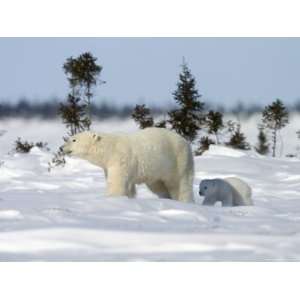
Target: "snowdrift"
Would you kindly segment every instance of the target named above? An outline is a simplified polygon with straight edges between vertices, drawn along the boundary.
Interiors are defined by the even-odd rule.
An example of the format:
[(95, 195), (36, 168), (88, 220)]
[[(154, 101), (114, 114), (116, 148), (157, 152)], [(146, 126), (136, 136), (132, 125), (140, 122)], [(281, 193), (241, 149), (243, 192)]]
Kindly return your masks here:
[[(105, 193), (105, 180), (102, 170), (82, 160), (68, 158), (66, 167), (48, 172), (47, 167), (52, 155), (35, 147), (29, 154), (3, 154), (0, 160), (5, 162), (0, 168), (0, 261), (44, 260), (51, 261), (125, 261), (129, 260), (164, 261), (196, 261), (300, 260), (300, 230), (300, 165), (297, 159), (274, 159), (262, 157), (251, 152), (238, 151), (224, 147), (213, 146), (203, 156), (195, 158), (196, 170), (196, 179), (194, 183), (195, 204), (186, 204), (166, 199), (158, 199), (143, 186), (139, 186), (137, 199), (117, 198), (106, 198)], [(203, 178), (239, 176), (252, 186), (255, 206), (229, 208), (200, 206), (203, 199), (198, 195), (198, 185)]]

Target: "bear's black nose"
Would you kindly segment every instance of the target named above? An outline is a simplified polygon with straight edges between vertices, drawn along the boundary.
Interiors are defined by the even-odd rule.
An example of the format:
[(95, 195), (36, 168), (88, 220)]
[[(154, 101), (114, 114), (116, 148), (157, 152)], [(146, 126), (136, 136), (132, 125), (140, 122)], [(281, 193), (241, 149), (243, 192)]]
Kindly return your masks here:
[(203, 196), (203, 192), (202, 194), (201, 190), (199, 190), (199, 195), (202, 196)]

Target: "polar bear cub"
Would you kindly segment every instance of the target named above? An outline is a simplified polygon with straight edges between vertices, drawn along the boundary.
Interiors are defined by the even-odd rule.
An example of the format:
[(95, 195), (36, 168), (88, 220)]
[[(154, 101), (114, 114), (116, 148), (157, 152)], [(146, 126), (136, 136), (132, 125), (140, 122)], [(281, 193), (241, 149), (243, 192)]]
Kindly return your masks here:
[(236, 177), (228, 177), (230, 178), (218, 179), (202, 180), (200, 184), (199, 191), (199, 195), (205, 197), (205, 198), (202, 204), (205, 205), (209, 205), (213, 206), (216, 202), (220, 201), (222, 204), (222, 206), (246, 206), (253, 205), (251, 187), (244, 181)]
[(136, 185), (145, 183), (150, 190), (161, 198), (167, 198), (174, 199), (185, 202), (193, 202), (193, 189), (194, 165), (192, 152), (190, 144), (183, 138), (179, 135), (166, 129), (160, 128), (147, 128), (131, 134), (119, 134), (83, 132), (73, 136), (69, 140), (62, 148), (64, 153), (84, 159), (102, 168), (106, 174), (108, 196), (123, 196), (134, 197), (136, 193)]

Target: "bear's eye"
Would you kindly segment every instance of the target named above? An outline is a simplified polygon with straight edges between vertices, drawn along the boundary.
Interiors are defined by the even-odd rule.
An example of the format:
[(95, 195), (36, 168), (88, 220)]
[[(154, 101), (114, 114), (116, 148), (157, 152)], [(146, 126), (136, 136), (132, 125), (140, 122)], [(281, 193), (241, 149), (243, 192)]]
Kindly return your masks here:
[(72, 142), (76, 142), (76, 139), (73, 139)]
[(207, 188), (205, 185), (204, 189), (206, 190)]

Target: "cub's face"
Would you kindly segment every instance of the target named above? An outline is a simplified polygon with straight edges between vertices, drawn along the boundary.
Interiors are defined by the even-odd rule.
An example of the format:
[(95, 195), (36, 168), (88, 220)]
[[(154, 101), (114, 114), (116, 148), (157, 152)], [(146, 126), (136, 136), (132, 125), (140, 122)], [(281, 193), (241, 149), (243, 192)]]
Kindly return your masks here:
[(216, 184), (215, 184), (214, 180), (202, 180), (199, 187), (199, 195), (202, 196), (208, 196), (214, 193), (215, 192), (215, 188)]
[(101, 139), (97, 134), (89, 132), (83, 132), (70, 137), (69, 140), (63, 145), (62, 149), (65, 154), (82, 158), (88, 157), (87, 156), (91, 148), (95, 143)]

